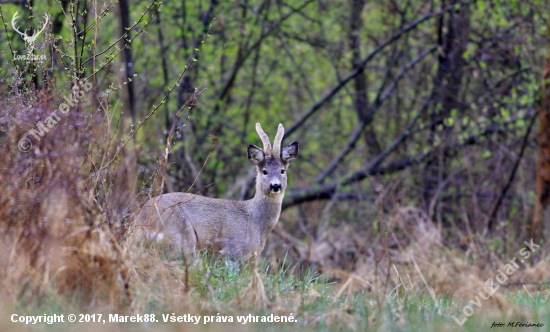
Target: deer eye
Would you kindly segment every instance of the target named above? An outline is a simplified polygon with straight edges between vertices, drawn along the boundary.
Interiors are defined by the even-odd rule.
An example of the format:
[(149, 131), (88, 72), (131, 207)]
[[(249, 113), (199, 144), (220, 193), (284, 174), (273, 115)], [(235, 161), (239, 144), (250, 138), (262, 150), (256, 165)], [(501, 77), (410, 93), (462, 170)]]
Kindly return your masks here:
[(285, 174), (285, 170), (283, 170), (285, 169), (281, 170), (281, 174)]
[(267, 170), (264, 169), (262, 172), (265, 176), (266, 175), (268, 174)]

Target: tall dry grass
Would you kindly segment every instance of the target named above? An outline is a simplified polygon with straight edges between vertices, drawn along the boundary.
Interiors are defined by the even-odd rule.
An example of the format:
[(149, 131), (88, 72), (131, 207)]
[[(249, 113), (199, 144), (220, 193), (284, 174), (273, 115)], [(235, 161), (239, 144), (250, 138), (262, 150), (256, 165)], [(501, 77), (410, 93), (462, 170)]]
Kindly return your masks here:
[[(0, 245), (0, 284), (3, 298), (30, 308), (36, 308), (54, 302), (61, 307), (73, 307), (94, 310), (100, 308), (123, 312), (150, 312), (152, 302), (163, 308), (183, 308), (186, 312), (203, 310), (204, 304), (189, 302), (189, 293), (196, 289), (214, 292), (214, 286), (208, 283), (212, 269), (210, 263), (197, 267), (189, 262), (175, 261), (159, 248), (136, 242), (131, 231), (132, 216), (138, 211), (140, 202), (154, 194), (149, 188), (162, 189), (162, 174), (168, 158), (159, 159), (158, 173), (145, 177), (139, 173), (132, 145), (131, 137), (121, 134), (120, 124), (124, 119), (118, 118), (101, 95), (100, 87), (95, 87), (38, 140), (26, 133), (48, 118), (70, 92), (74, 83), (68, 83), (63, 89), (35, 91), (31, 88), (13, 93), (0, 104), (1, 120), (5, 127), (0, 154), (2, 162), (0, 181), (6, 185), (0, 193)], [(244, 279), (247, 286), (234, 305), (266, 307), (267, 300), (261, 279), (254, 266), (248, 279)], [(21, 151), (17, 143), (27, 136), (33, 146), (27, 151)]]
[[(126, 233), (128, 214), (125, 210), (130, 202), (135, 183), (128, 183), (130, 173), (126, 163), (133, 158), (123, 150), (114, 161), (116, 150), (111, 142), (113, 133), (109, 131), (112, 119), (108, 111), (98, 106), (98, 88), (91, 89), (81, 101), (58, 118), (58, 122), (38, 140), (26, 133), (48, 118), (70, 92), (73, 84), (67, 84), (66, 89), (37, 91), (30, 89), (12, 92), (0, 105), (1, 117), (6, 129), (0, 152), (1, 161), (0, 180), (5, 186), (0, 193), (1, 238), (0, 281), (5, 296), (15, 301), (21, 300), (30, 305), (37, 305), (45, 295), (71, 298), (84, 305), (104, 303), (117, 307), (132, 301), (129, 289), (129, 263), (120, 244)], [(22, 152), (18, 147), (18, 141), (28, 136), (32, 144), (30, 151)]]

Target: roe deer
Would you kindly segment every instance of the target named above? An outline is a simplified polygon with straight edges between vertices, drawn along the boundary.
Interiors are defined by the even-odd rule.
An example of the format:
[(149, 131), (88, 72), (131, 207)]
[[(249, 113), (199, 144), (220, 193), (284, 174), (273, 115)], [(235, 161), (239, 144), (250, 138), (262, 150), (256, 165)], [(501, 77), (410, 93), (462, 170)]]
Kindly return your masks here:
[(298, 156), (299, 144), (295, 141), (281, 149), (281, 144), (284, 134), (284, 127), (279, 124), (272, 150), (269, 139), (258, 122), (255, 128), (263, 142), (264, 150), (254, 145), (249, 145), (247, 151), (249, 161), (256, 166), (257, 172), (255, 194), (254, 198), (244, 201), (237, 201), (205, 197), (181, 192), (164, 194), (150, 199), (144, 206), (137, 218), (138, 223), (144, 224), (149, 228), (148, 237), (158, 241), (165, 239), (184, 254), (194, 256), (196, 252), (204, 250), (219, 251), (233, 259), (238, 258), (248, 259), (261, 253), (265, 245), (267, 236), (276, 224), (280, 216), (283, 198), (287, 184), (287, 167)]

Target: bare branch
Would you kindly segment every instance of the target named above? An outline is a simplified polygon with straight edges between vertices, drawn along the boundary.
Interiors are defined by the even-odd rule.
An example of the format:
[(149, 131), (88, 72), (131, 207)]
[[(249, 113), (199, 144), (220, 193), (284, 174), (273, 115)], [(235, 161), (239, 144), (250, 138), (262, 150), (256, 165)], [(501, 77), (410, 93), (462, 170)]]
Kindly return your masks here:
[[(369, 62), (386, 47), (402, 37), (405, 34), (411, 31), (424, 22), (432, 18), (440, 16), (456, 8), (455, 5), (451, 5), (440, 11), (427, 14), (424, 16), (412, 22), (394, 34), (388, 39), (382, 43), (369, 53), (361, 63), (351, 72), (318, 101), (307, 111), (292, 125), (288, 128), (286, 136), (289, 136), (293, 133), (300, 127), (315, 113), (326, 103), (332, 99), (346, 84), (357, 76), (365, 67), (368, 62)], [(474, 0), (462, 2), (459, 5), (467, 5), (476, 1)]]
[(424, 153), (412, 156), (404, 156), (384, 167), (379, 167), (381, 160), (380, 156), (384, 155), (386, 150), (378, 157), (362, 169), (358, 170), (339, 180), (323, 186), (315, 185), (311, 187), (295, 190), (288, 195), (288, 199), (283, 203), (283, 209), (303, 203), (323, 199), (330, 199), (336, 192), (339, 187), (349, 185), (363, 180), (369, 176), (389, 174), (401, 171), (414, 165), (419, 164), (430, 158), (436, 153), (442, 153), (449, 154), (458, 149), (463, 147), (477, 144), (480, 138), (502, 131), (504, 127), (519, 120), (531, 119), (537, 113), (531, 111), (521, 117), (517, 117), (503, 124), (491, 123), (484, 128), (479, 134), (471, 135), (462, 141), (457, 141), (444, 147), (439, 146)]
[[(436, 50), (435, 45), (423, 52), (416, 58), (401, 69), (399, 73), (390, 85), (385, 89), (383, 93), (379, 94), (373, 106), (372, 106), (366, 119), (360, 122), (357, 128), (350, 138), (346, 146), (338, 156), (333, 159), (329, 165), (316, 179), (316, 183), (322, 183), (336, 168), (342, 161), (354, 148), (362, 133), (366, 126), (372, 122), (375, 113), (385, 100), (390, 96), (400, 79), (404, 76), (406, 72), (428, 55), (432, 53)], [(420, 114), (426, 109), (423, 107), (419, 114)], [(417, 116), (412, 122), (416, 123)], [(431, 100), (431, 94), (427, 101)], [(423, 104), (427, 107), (427, 103)], [(410, 130), (409, 126), (407, 130)]]

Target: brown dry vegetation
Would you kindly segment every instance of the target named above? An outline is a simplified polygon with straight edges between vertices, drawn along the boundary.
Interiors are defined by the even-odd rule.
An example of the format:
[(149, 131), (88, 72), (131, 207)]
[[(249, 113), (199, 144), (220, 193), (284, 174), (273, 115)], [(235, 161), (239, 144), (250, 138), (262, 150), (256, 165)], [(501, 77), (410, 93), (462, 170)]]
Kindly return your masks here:
[[(116, 152), (109, 145), (109, 118), (82, 118), (77, 107), (71, 113), (34, 145), (29, 153), (21, 153), (13, 144), (26, 129), (24, 119), (15, 117), (16, 127), (8, 133), (1, 151), (3, 163), (0, 178), (4, 186), (0, 196), (1, 236), (0, 275), (3, 304), (2, 330), (19, 330), (20, 326), (11, 325), (5, 318), (12, 312), (42, 312), (49, 307), (52, 312), (119, 313), (175, 312), (201, 315), (232, 314), (267, 311), (281, 314), (295, 313), (305, 327), (359, 329), (368, 326), (384, 329), (384, 306), (390, 305), (397, 326), (407, 326), (412, 320), (406, 308), (410, 303), (437, 302), (433, 308), (452, 328), (456, 326), (449, 318), (464, 300), (469, 302), (483, 287), (483, 283), (519, 251), (521, 244), (510, 245), (507, 252), (491, 251), (491, 244), (478, 237), (461, 237), (459, 247), (447, 247), (440, 231), (420, 209), (395, 202), (389, 213), (380, 208), (377, 219), (380, 229), (376, 232), (345, 226), (336, 229), (329, 227), (310, 244), (295, 240), (280, 227), (271, 240), (272, 249), (283, 239), (292, 250), (287, 254), (303, 267), (282, 273), (296, 278), (290, 289), (269, 289), (278, 282), (268, 281), (288, 266), (280, 261), (286, 254), (268, 249), (268, 259), (258, 273), (258, 267), (247, 268), (241, 276), (232, 276), (216, 262), (206, 260), (194, 267), (172, 259), (156, 248), (136, 243), (128, 226), (135, 209), (128, 209), (137, 198), (119, 178), (128, 179), (124, 153), (101, 171)], [(528, 262), (528, 267), (516, 271), (507, 282), (507, 286), (495, 294), (484, 306), (484, 314), (497, 320), (503, 315), (530, 321), (535, 320), (532, 313), (505, 298), (516, 291), (548, 297), (543, 282), (550, 278), (549, 257), (543, 249)], [(24, 112), (16, 112), (17, 116), (43, 116), (50, 113), (48, 95), (40, 95), (35, 106)], [(331, 284), (304, 284), (306, 266), (311, 266), (326, 278), (339, 282)], [(363, 317), (352, 304), (360, 297), (371, 310), (371, 316)], [(15, 99), (2, 106), (6, 109), (23, 109), (21, 102)], [(235, 294), (220, 296), (218, 288), (239, 290)], [(328, 300), (333, 306), (312, 309), (316, 304)], [(177, 329), (177, 325), (158, 325), (157, 329)], [(97, 125), (104, 130), (90, 131), (81, 129)], [(108, 329), (117, 330), (122, 326), (108, 325)], [(442, 305), (443, 298), (454, 302)], [(210, 330), (222, 327), (212, 324)], [(263, 283), (270, 285), (264, 291)]]
[[(224, 50), (195, 60), (210, 31), (211, 11), (196, 10), (203, 28), (183, 54), (190, 58), (186, 65), (177, 57), (177, 75), (163, 67), (166, 75), (160, 89), (152, 84), (154, 75), (135, 78), (136, 100), (127, 115), (128, 103), (120, 104), (132, 80), (127, 61), (124, 74), (118, 74), (112, 62), (121, 52), (101, 55), (91, 48), (90, 63), (74, 67), (77, 56), (61, 57), (69, 42), (45, 38), (52, 50), (52, 68), (45, 62), (40, 68), (9, 62), (10, 80), (4, 74), (0, 86), (0, 265), (0, 331), (50, 330), (49, 325), (27, 326), (10, 322), (10, 314), (152, 314), (237, 315), (294, 314), (299, 323), (260, 325), (105, 324), (100, 330), (330, 330), (477, 330), (489, 328), (492, 321), (522, 321), (549, 324), (550, 244), (544, 244), (513, 272), (494, 295), (480, 305), (462, 328), (450, 316), (462, 316), (462, 308), (523, 248), (533, 207), (535, 141), (530, 136), (536, 113), (534, 70), (542, 38), (534, 33), (534, 42), (524, 36), (541, 19), (532, 12), (525, 16), (520, 8), (503, 6), (497, 26), (483, 24), (488, 6), (455, 13), (443, 0), (440, 10), (415, 1), (402, 4), (374, 3), (367, 16), (388, 15), (378, 23), (342, 24), (353, 48), (352, 68), (332, 61), (350, 62), (339, 50), (340, 35), (310, 36), (311, 55), (327, 52), (326, 59), (309, 59), (305, 67), (326, 66), (302, 81), (293, 82), (297, 91), (287, 92), (287, 81), (278, 77), (259, 84), (261, 69), (279, 70), (278, 60), (295, 63), (291, 51), (301, 52), (307, 14), (288, 24), (298, 26), (296, 34), (285, 31), (254, 31), (261, 25), (275, 29), (301, 10), (280, 6), (291, 13), (281, 18), (262, 17), (263, 1), (255, 14), (251, 8), (229, 7), (218, 29), (214, 46)], [(274, 115), (295, 120), (294, 132), (300, 133), (303, 163), (290, 166), (290, 187), (281, 220), (269, 238), (263, 256), (237, 273), (206, 252), (195, 265), (135, 238), (133, 218), (144, 199), (165, 191), (189, 190), (207, 195), (245, 198), (251, 194), (251, 178), (235, 160), (245, 160), (241, 147), (256, 116), (272, 119)], [(18, 148), (18, 141), (39, 121), (44, 121), (72, 90), (74, 77), (89, 75), (94, 87), (67, 114), (25, 153)], [(225, 45), (246, 28), (231, 36), (229, 14), (242, 11), (258, 15), (248, 38), (260, 36), (257, 43), (230, 45), (227, 58)], [(331, 66), (350, 69), (355, 93), (329, 100), (346, 85), (340, 78), (331, 86), (324, 79)], [(456, 80), (452, 92), (438, 91), (438, 80), (449, 80), (443, 46), (452, 50), (456, 73), (467, 77)], [(308, 14), (324, 18), (310, 20), (321, 30), (326, 15), (338, 22), (347, 16), (321, 2)], [(146, 2), (148, 15), (142, 15), (132, 33), (141, 34), (154, 17), (160, 28), (159, 4)], [(292, 44), (268, 44), (268, 50), (286, 50), (288, 57), (260, 55), (260, 45), (272, 33)], [(433, 95), (441, 99), (464, 89), (461, 112), (448, 105), (442, 115)], [(453, 50), (452, 24), (465, 25), (470, 18), (472, 38), (462, 35), (459, 50)], [(361, 25), (377, 25), (362, 42), (373, 49), (372, 57), (361, 66)], [(147, 52), (144, 62), (172, 53), (146, 39)], [(54, 330), (99, 330), (96, 324), (55, 324)], [(325, 103), (339, 112), (317, 114), (306, 126), (303, 114), (313, 115)], [(252, 74), (237, 76), (249, 54), (254, 60)], [(102, 26), (91, 32), (95, 37), (112, 32), (111, 21)], [(515, 38), (525, 45), (514, 54), (508, 40)], [(246, 94), (246, 107), (235, 109), (240, 94)], [(220, 94), (203, 97), (204, 85)], [(433, 27), (416, 27), (437, 17)], [(107, 39), (102, 46), (110, 48), (119, 41)], [(467, 45), (470, 54), (465, 65), (462, 53)], [(245, 14), (235, 27), (250, 23)], [(249, 110), (257, 103), (271, 110)], [(365, 10), (365, 1), (348, 3)], [(372, 123), (375, 111), (382, 115), (379, 123)], [(179, 35), (167, 36), (171, 48)], [(197, 109), (196, 120), (189, 121), (189, 113)], [(305, 98), (301, 95), (321, 95), (319, 100)], [(215, 69), (197, 66), (216, 62)], [(437, 51), (437, 59), (421, 64)], [(171, 25), (178, 18), (163, 16)], [(84, 23), (71, 21), (64, 29)], [(263, 97), (253, 105), (254, 93)], [(391, 22), (397, 17), (401, 21), (395, 28)], [(382, 96), (392, 105), (382, 106)], [(167, 98), (175, 90), (178, 98)], [(383, 51), (386, 44), (396, 49)], [(109, 88), (113, 96), (102, 95)], [(223, 67), (234, 62), (235, 69)], [(306, 85), (310, 91), (297, 90)]]

